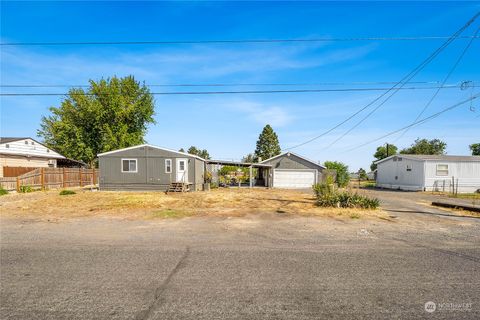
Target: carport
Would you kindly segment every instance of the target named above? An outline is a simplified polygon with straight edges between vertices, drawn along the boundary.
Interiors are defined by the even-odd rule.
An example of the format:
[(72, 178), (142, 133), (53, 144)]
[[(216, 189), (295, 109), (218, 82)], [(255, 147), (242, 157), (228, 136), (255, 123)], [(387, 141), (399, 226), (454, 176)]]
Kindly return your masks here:
[[(262, 179), (256, 181), (262, 180), (264, 181), (263, 186), (268, 187), (270, 186), (268, 177), (270, 176), (270, 172), (273, 165), (268, 164), (256, 163), (249, 163), (233, 161), (225, 160), (207, 160), (206, 165), (210, 165), (210, 169), (212, 169), (208, 171), (219, 170), (214, 166), (234, 166), (238, 167), (249, 168), (249, 187), (252, 188), (253, 186), (253, 170), (254, 168), (258, 169), (257, 177)], [(266, 179), (263, 177), (267, 177)]]

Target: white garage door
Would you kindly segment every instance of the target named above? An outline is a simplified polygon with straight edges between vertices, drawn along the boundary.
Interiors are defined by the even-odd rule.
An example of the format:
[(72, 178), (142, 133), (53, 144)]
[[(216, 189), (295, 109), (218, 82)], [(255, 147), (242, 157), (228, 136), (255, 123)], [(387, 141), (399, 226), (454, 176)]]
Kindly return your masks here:
[(273, 186), (279, 188), (311, 188), (315, 181), (315, 171), (303, 170), (283, 170), (275, 169), (273, 176)]

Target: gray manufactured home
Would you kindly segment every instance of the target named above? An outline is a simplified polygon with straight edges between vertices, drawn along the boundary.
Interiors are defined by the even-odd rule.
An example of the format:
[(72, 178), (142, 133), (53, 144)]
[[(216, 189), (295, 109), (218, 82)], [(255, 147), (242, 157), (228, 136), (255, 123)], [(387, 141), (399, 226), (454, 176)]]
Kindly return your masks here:
[(101, 190), (159, 190), (166, 191), (172, 183), (181, 183), (187, 185), (190, 191), (201, 190), (203, 185), (206, 164), (206, 160), (197, 156), (160, 147), (145, 144), (98, 154), (99, 161), (100, 175), (99, 186)]

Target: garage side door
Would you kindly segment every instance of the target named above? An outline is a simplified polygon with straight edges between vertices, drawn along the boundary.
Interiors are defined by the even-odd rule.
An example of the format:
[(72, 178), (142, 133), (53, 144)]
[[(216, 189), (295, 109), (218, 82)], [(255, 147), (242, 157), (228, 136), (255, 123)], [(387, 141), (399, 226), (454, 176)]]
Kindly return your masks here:
[(316, 174), (315, 170), (286, 170), (274, 169), (273, 182), (273, 186), (279, 188), (311, 188), (315, 181), (315, 174)]

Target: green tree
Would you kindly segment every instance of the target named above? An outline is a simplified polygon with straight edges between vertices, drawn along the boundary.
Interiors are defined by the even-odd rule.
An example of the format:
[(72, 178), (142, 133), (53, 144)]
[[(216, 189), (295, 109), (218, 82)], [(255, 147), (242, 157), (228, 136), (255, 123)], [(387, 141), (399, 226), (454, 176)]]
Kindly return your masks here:
[(480, 154), (480, 143), (473, 143), (475, 144), (471, 144), (469, 147), (472, 153), (472, 155), (474, 155), (479, 156)]
[(89, 80), (89, 89), (75, 88), (70, 89), (66, 97), (61, 103), (60, 107), (50, 107), (50, 115), (42, 117), (40, 128), (37, 132), (38, 136), (43, 138), (46, 145), (69, 158), (81, 160), (93, 166), (95, 157), (100, 153), (144, 143), (144, 138), (148, 124), (154, 123), (154, 99), (148, 88), (135, 80), (133, 76), (118, 78), (114, 76), (110, 79), (97, 81)]
[[(381, 146), (377, 147), (376, 151), (374, 154), (374, 158), (377, 159), (373, 161), (370, 167), (371, 171), (374, 171), (377, 167), (377, 165), (373, 162), (383, 159), (387, 157), (387, 155), (390, 156), (396, 154), (398, 149), (395, 145), (391, 144), (386, 144)], [(387, 150), (387, 145), (388, 145), (388, 153)]]
[(430, 140), (417, 138), (410, 148), (406, 148), (400, 151), (401, 154), (413, 154), (434, 155), (438, 155), (445, 154), (445, 151), (447, 144), (439, 139), (434, 139)]
[(327, 169), (336, 170), (336, 181), (339, 187), (345, 187), (348, 185), (350, 178), (348, 168), (348, 166), (341, 162), (335, 161), (327, 161), (323, 164)]
[(185, 151), (182, 147), (181, 149), (180, 147), (179, 152), (181, 152), (185, 153)]
[(257, 141), (256, 145), (256, 149), (254, 155), (256, 162), (260, 159), (265, 160), (280, 154), (281, 150), (279, 143), (278, 137), (271, 126), (267, 124), (263, 129)]
[(368, 180), (368, 176), (366, 172), (363, 168), (360, 168), (358, 172), (359, 181), (360, 180)]
[(191, 146), (187, 151), (189, 154), (196, 155), (204, 159), (210, 159), (210, 157), (209, 152), (205, 149), (202, 150), (195, 147), (196, 146)]
[(199, 151), (195, 146), (191, 146), (187, 151), (187, 153), (194, 155), (198, 155)]
[(202, 150), (198, 152), (200, 153), (198, 155), (202, 158), (207, 160), (210, 159), (210, 156), (207, 150), (205, 149)]
[(253, 163), (255, 162), (255, 158), (253, 154), (251, 153), (248, 154), (242, 158), (242, 162), (247, 163)]

